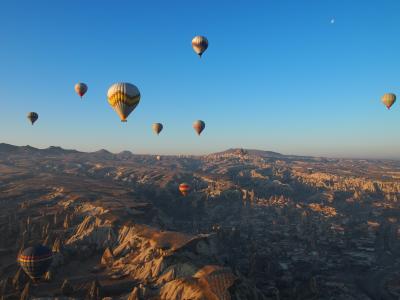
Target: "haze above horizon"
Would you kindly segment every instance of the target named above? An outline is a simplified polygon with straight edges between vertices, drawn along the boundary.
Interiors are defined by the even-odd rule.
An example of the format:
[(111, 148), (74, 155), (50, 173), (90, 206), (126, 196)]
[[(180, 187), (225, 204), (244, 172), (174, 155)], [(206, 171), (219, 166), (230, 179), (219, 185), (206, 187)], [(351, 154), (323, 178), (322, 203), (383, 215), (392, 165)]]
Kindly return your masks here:
[[(335, 157), (384, 158), (400, 158), (400, 142), (398, 135), (400, 108), (397, 102), (389, 112), (380, 102), (381, 95), (389, 92), (400, 94), (399, 27), (400, 2), (395, 0), (340, 1), (254, 1), (251, 6), (245, 1), (167, 1), (149, 1), (137, 3), (130, 1), (86, 1), (67, 1), (29, 1), (0, 3), (0, 104), (0, 142), (44, 148), (52, 145), (84, 151), (95, 151), (103, 148), (115, 152), (129, 150), (135, 153), (164, 154), (206, 154), (233, 148), (269, 150), (285, 154)], [(142, 96), (140, 103), (124, 125), (106, 101), (108, 86), (119, 81), (131, 82), (139, 88)], [(200, 60), (191, 48), (191, 39), (198, 34), (208, 37), (209, 47)], [(75, 93), (74, 83), (86, 82), (90, 88), (82, 101)], [(193, 131), (192, 122), (198, 119), (206, 121), (206, 128), (200, 137)], [(163, 122), (164, 129), (158, 137), (150, 130), (153, 122)], [(36, 111), (40, 118), (32, 127), (26, 119), (28, 111)]]

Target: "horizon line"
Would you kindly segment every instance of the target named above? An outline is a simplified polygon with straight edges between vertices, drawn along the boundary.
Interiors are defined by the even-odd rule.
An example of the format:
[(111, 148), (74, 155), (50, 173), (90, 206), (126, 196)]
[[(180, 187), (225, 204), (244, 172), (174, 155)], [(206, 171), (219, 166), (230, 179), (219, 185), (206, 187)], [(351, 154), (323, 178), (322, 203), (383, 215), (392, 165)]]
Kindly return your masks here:
[(240, 147), (233, 147), (213, 152), (206, 153), (202, 154), (172, 154), (148, 153), (141, 153), (133, 152), (130, 150), (122, 150), (118, 152), (114, 152), (106, 149), (107, 148), (101, 148), (97, 150), (89, 151), (84, 151), (76, 149), (71, 148), (65, 148), (61, 146), (50, 145), (46, 147), (42, 147), (32, 146), (28, 144), (26, 145), (20, 145), (12, 144), (4, 142), (0, 142), (0, 145), (6, 145), (18, 147), (31, 147), (38, 150), (45, 150), (51, 148), (59, 148), (66, 151), (76, 151), (80, 153), (88, 153), (86, 154), (95, 153), (104, 150), (114, 155), (119, 154), (123, 152), (129, 152), (134, 155), (143, 155), (154, 156), (158, 155), (167, 156), (188, 156), (199, 157), (219, 154), (231, 150), (237, 150), (242, 149), (248, 151), (252, 151), (269, 152), (278, 155), (289, 157), (307, 158), (330, 159), (358, 160), (381, 160), (396, 161), (400, 161), (400, 157), (397, 158), (393, 157), (359, 157), (343, 156), (339, 156), (331, 155), (333, 156), (321, 155), (314, 155), (292, 154), (287, 154), (276, 151), (271, 150), (259, 149)]

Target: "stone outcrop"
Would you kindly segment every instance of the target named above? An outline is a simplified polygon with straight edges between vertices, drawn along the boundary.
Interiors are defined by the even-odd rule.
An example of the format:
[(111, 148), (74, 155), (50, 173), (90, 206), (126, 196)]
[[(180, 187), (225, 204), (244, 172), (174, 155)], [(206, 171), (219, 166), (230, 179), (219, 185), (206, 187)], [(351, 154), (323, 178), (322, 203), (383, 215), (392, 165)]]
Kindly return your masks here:
[(89, 245), (93, 246), (97, 250), (104, 250), (105, 248), (114, 244), (116, 240), (115, 234), (111, 224), (107, 221), (103, 221), (103, 220), (97, 217), (91, 216), (86, 216), (82, 223), (78, 225), (73, 235), (66, 241), (65, 245), (72, 247), (77, 248), (81, 245)]

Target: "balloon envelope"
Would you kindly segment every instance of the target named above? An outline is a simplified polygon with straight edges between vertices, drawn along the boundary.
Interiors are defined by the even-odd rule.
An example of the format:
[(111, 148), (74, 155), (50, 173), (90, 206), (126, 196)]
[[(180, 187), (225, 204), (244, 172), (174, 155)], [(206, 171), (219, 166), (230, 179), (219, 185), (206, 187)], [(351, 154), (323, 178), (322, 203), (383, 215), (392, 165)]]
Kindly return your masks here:
[(22, 268), (25, 272), (32, 280), (36, 280), (40, 279), (49, 268), (51, 264), (53, 255), (51, 250), (47, 247), (42, 245), (36, 245), (38, 246), (29, 247), (24, 250), (18, 257), (18, 261)]
[(30, 121), (32, 125), (36, 122), (38, 118), (38, 114), (35, 112), (29, 112), (27, 116), (27, 117)]
[(192, 40), (192, 47), (195, 52), (201, 57), (208, 47), (208, 41), (206, 37), (202, 36), (195, 36)]
[(114, 83), (109, 89), (107, 95), (109, 104), (111, 105), (116, 112), (120, 118), (122, 122), (126, 122), (126, 120), (130, 113), (135, 109), (139, 102), (141, 97), (140, 93), (138, 89), (135, 85), (128, 83)]
[(154, 132), (158, 135), (162, 130), (163, 129), (163, 125), (160, 123), (154, 123), (153, 125), (152, 123), (152, 128)]
[(179, 190), (183, 196), (185, 196), (189, 194), (190, 190), (191, 189), (189, 184), (185, 183), (181, 183), (179, 186)]
[(387, 93), (383, 95), (381, 99), (382, 103), (389, 109), (390, 109), (392, 105), (396, 102), (396, 95), (392, 93)]
[(86, 84), (84, 83), (80, 83), (80, 82), (75, 85), (75, 90), (78, 95), (82, 98), (85, 93), (87, 92), (88, 88)]
[(201, 120), (198, 120), (194, 122), (193, 125), (194, 130), (196, 131), (199, 136), (204, 129), (205, 127), (205, 122)]

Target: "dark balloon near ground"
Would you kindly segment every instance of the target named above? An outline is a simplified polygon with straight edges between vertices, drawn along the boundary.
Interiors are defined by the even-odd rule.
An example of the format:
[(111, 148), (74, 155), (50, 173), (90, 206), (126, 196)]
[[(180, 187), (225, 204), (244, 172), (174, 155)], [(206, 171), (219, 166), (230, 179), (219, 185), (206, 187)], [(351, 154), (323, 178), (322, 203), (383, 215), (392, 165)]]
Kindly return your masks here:
[(22, 251), (18, 258), (18, 261), (22, 268), (25, 272), (31, 279), (35, 281), (40, 279), (48, 270), (51, 264), (52, 260), (52, 251), (48, 247), (41, 245), (36, 245), (38, 246), (29, 247)]
[(179, 186), (179, 190), (183, 196), (187, 196), (189, 193), (191, 189), (190, 185), (186, 183), (181, 183)]

